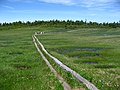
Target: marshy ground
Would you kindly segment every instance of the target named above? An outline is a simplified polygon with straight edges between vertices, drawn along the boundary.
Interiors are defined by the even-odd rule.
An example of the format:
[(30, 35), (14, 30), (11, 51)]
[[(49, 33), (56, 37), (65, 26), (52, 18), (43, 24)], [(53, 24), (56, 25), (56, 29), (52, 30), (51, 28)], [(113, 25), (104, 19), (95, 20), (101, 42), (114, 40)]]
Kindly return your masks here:
[[(54, 56), (58, 58), (60, 60), (65, 64), (77, 72), (95, 85), (101, 90), (119, 90), (120, 88), (120, 29), (118, 28), (110, 29), (106, 29), (102, 28), (98, 29), (87, 28), (71, 30), (70, 29), (58, 28), (48, 28), (35, 27), (31, 28), (22, 28), (11, 30), (4, 30), (0, 31), (0, 89), (3, 90), (57, 90), (63, 90), (63, 88), (57, 79), (47, 66), (43, 59), (41, 58), (34, 45), (32, 41), (32, 37), (31, 36), (37, 31), (42, 31), (46, 32), (43, 35), (37, 36), (42, 43), (48, 51), (50, 53)], [(78, 87), (82, 87), (82, 85), (77, 83), (76, 82), (74, 78), (71, 78), (69, 82), (71, 86)], [(68, 79), (68, 77), (73, 77), (68, 73), (69, 74), (65, 75), (66, 79)], [(64, 72), (60, 70), (57, 72), (61, 73)], [(73, 79), (73, 82), (71, 82), (72, 80)]]

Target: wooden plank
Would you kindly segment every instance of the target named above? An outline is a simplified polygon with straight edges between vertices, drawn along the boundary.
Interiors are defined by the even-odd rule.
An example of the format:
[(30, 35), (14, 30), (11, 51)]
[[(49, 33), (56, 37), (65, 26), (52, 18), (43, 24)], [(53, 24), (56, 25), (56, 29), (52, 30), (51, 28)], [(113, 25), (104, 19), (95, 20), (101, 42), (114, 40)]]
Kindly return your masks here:
[(36, 42), (34, 37), (32, 37), (33, 39), (33, 41), (38, 51), (39, 52), (43, 59), (51, 70), (59, 80), (62, 85), (64, 88), (64, 90), (71, 90), (71, 88), (67, 82), (65, 82), (65, 81), (57, 72), (52, 66), (43, 54), (39, 48)]
[(63, 63), (53, 56), (49, 54), (42, 44), (34, 34), (34, 37), (38, 43), (41, 47), (42, 51), (44, 51), (51, 59), (63, 69), (67, 71), (68, 72), (69, 72), (76, 78), (81, 82), (86, 85), (87, 88), (91, 90), (98, 90), (98, 88), (93, 84), (84, 78), (76, 72), (67, 66), (63, 64)]

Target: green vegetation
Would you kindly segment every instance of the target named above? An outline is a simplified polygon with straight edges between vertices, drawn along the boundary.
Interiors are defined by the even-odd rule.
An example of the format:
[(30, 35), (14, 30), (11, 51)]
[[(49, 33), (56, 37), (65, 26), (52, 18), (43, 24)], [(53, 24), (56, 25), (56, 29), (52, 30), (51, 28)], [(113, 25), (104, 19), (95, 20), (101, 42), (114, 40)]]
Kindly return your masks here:
[(38, 43), (37, 43), (39, 47), (39, 48), (43, 54), (47, 59), (55, 70), (56, 70), (59, 75), (63, 77), (66, 82), (70, 85), (73, 90), (77, 88), (78, 89), (82, 89), (80, 88), (84, 89), (83, 88), (87, 90), (87, 88), (84, 84), (83, 86), (83, 83), (80, 83), (75, 77), (71, 75), (72, 74), (68, 72), (63, 69), (50, 58), (42, 49)]
[(120, 39), (119, 41), (120, 35), (120, 30), (119, 28), (113, 29), (103, 29), (105, 28), (100, 29), (86, 28), (81, 29), (69, 30), (69, 29), (65, 31), (65, 30), (61, 28), (57, 30), (55, 29), (50, 29), (54, 31), (49, 31), (42, 35), (38, 36), (39, 40), (42, 42), (45, 47), (52, 55), (56, 57), (68, 66), (79, 73), (84, 77), (94, 84), (101, 90), (119, 90), (120, 86), (120, 46)]
[[(36, 21), (32, 23), (30, 22), (24, 23), (20, 22), (8, 23), (0, 24), (0, 74), (0, 90), (63, 90), (63, 88), (57, 79), (50, 70), (44, 61), (40, 56), (35, 47), (32, 41), (32, 36), (36, 31), (40, 31), (46, 32), (42, 35), (38, 36), (39, 40), (42, 42), (45, 47), (52, 55), (56, 57), (60, 60), (65, 64), (77, 72), (91, 82), (101, 90), (119, 90), (120, 86), (120, 39), (119, 41), (120, 36), (120, 32), (119, 23), (105, 23), (100, 24), (100, 23), (93, 24), (93, 22), (85, 23), (87, 22), (77, 21), (76, 22), (70, 21)], [(81, 88), (81, 87), (85, 88), (82, 84), (77, 82), (71, 75), (60, 68), (52, 61), (48, 58), (50, 62), (58, 72), (60, 75), (64, 77), (66, 81), (70, 84), (72, 88)], [(115, 27), (110, 25), (114, 25), (113, 24), (115, 25)]]
[[(32, 33), (33, 35), (35, 31), (41, 30), (41, 31), (45, 29), (41, 28), (42, 29), (35, 28), (31, 28), (33, 29), (27, 28), (22, 29), (6, 30), (0, 31), (0, 90), (63, 90), (63, 88), (61, 84), (60, 84), (58, 80), (50, 70), (44, 61), (40, 56), (35, 47), (32, 41)], [(46, 29), (47, 31), (47, 28)]]

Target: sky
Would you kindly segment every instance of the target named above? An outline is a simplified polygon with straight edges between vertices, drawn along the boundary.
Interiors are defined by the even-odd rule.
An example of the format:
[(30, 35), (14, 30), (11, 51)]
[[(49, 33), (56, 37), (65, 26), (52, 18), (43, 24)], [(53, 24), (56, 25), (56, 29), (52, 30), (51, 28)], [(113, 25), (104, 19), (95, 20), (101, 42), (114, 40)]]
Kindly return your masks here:
[(62, 20), (83, 20), (99, 22), (118, 22), (120, 19), (120, 0), (0, 0), (0, 23), (7, 22), (23, 21), (27, 21), (44, 20), (57, 20), (55, 19)]

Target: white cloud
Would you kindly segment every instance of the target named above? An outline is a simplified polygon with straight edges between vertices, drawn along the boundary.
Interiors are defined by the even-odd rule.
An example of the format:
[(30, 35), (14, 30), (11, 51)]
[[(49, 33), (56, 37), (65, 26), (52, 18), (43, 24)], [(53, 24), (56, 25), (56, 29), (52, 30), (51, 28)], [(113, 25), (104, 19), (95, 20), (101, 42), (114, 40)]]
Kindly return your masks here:
[(59, 4), (72, 5), (77, 5), (85, 7), (89, 7), (100, 6), (108, 5), (112, 4), (116, 2), (116, 0), (37, 0), (39, 1), (49, 3), (55, 3)]
[(76, 4), (72, 1), (74, 0), (37, 0), (39, 1), (49, 3), (50, 3), (63, 4), (67, 5), (71, 5)]
[(8, 9), (13, 9), (15, 8), (10, 6), (4, 5), (1, 6)]
[(51, 14), (56, 13), (59, 14), (57, 13), (62, 14), (66, 14), (77, 13), (78, 15), (78, 12), (74, 11), (65, 11), (51, 10), (8, 10), (9, 13), (18, 13), (31, 14), (31, 13), (34, 14), (48, 14), (52, 13)]
[(104, 6), (110, 6), (110, 5), (115, 3), (115, 0), (78, 0), (81, 1), (82, 5), (86, 6), (87, 7), (91, 7)]
[(88, 15), (92, 16), (96, 16), (98, 15), (94, 13), (92, 13)]
[(31, 3), (35, 1), (38, 1), (36, 0), (7, 0), (10, 2), (22, 2), (27, 3)]
[(7, 1), (14, 2), (21, 1), (23, 0), (9, 0)]
[(85, 7), (89, 9), (91, 8), (94, 9), (95, 8), (102, 9), (114, 7), (118, 2), (118, 0), (9, 0), (7, 1), (14, 2), (20, 2), (29, 3), (40, 2), (49, 3), (60, 4), (67, 5), (71, 6), (69, 5), (74, 6), (78, 6)]
[(14, 2), (34, 2), (38, 1), (48, 3), (62, 4), (67, 5), (76, 5), (86, 7), (93, 7), (104, 6), (104, 5), (108, 6), (115, 3), (118, 3), (118, 0), (9, 0), (7, 1)]

